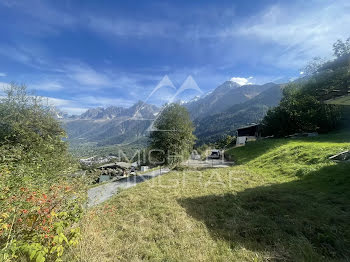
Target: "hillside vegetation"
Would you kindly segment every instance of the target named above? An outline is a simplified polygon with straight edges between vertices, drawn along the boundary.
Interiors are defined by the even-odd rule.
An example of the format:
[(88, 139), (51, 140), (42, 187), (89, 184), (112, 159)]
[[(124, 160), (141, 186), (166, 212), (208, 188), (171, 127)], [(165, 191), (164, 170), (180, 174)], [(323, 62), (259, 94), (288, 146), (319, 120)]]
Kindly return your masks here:
[(349, 191), (350, 181), (350, 163), (335, 163), (327, 159), (331, 155), (350, 148), (350, 132), (345, 132), (312, 138), (296, 139), (282, 139), (264, 140), (249, 144), (245, 147), (231, 149), (226, 153), (239, 165), (225, 169), (210, 169), (202, 172), (196, 171), (174, 172), (148, 181), (121, 193), (105, 204), (90, 210), (83, 223), (82, 240), (79, 246), (71, 255), (83, 261), (253, 261), (347, 261), (350, 256), (350, 195)]
[[(337, 58), (331, 61), (313, 67), (313, 72), (305, 79), (301, 79), (288, 84), (283, 90), (283, 96), (279, 105), (269, 110), (262, 122), (262, 132), (264, 136), (269, 136), (282, 137), (292, 134), (302, 132), (313, 132), (326, 133), (339, 127), (340, 121), (347, 112), (334, 101), (344, 96), (348, 96), (350, 91), (349, 83), (350, 75), (349, 69), (350, 63), (350, 56), (348, 47), (345, 45), (344, 50), (339, 50), (336, 43), (334, 46), (334, 53)], [(338, 54), (344, 54), (339, 57)]]
[(257, 123), (261, 121), (271, 107), (277, 106), (281, 99), (282, 95), (282, 88), (278, 85), (269, 84), (269, 88), (263, 91), (258, 95), (243, 103), (235, 104), (225, 111), (217, 114), (207, 116), (203, 118), (197, 119), (194, 122), (196, 127), (195, 134), (198, 138), (197, 144), (210, 143), (215, 142), (228, 135), (235, 135), (237, 128), (253, 123)]
[(85, 196), (86, 181), (78, 177), (74, 178), (68, 175), (77, 169), (77, 164), (70, 156), (67, 150), (67, 144), (61, 140), (66, 135), (59, 123), (52, 115), (50, 110), (41, 99), (28, 93), (25, 86), (12, 84), (4, 90), (6, 96), (0, 98), (0, 261), (34, 261), (38, 262), (51, 261), (59, 261), (65, 251), (79, 240), (79, 229), (77, 223), (82, 215)]

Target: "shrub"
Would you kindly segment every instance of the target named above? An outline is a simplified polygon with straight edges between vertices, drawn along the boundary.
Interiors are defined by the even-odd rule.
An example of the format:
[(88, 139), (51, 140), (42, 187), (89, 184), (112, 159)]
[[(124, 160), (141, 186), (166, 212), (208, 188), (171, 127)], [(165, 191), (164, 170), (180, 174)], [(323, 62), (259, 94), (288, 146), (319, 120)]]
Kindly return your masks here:
[(85, 185), (82, 178), (73, 178), (67, 174), (72, 173), (78, 165), (69, 156), (66, 143), (61, 139), (66, 135), (59, 123), (52, 115), (49, 107), (40, 99), (27, 93), (25, 86), (20, 86), (12, 84), (10, 88), (5, 90), (8, 96), (0, 101), (0, 226), (0, 261), (59, 261), (67, 247), (75, 245), (79, 238), (79, 230), (77, 223), (82, 214), (85, 201)]
[(20, 258), (26, 258), (35, 261), (53, 261), (61, 257), (65, 249), (69, 246), (75, 245), (79, 238), (79, 229), (76, 225), (81, 216), (83, 211), (81, 203), (81, 188), (79, 188), (79, 183), (71, 184), (63, 181), (57, 184), (53, 184), (48, 188), (39, 187), (32, 184), (23, 185), (10, 177), (16, 174), (1, 167), (0, 174), (0, 189), (1, 193), (0, 212), (0, 243), (1, 247), (0, 256), (0, 260), (7, 261), (17, 260)]

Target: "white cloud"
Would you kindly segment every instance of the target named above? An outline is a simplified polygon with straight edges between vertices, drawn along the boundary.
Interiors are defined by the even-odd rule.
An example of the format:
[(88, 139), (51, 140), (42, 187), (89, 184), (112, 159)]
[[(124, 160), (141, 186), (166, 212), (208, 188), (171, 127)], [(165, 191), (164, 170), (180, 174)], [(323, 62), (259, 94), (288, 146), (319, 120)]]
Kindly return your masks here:
[(36, 0), (30, 1), (16, 1), (0, 0), (0, 4), (5, 8), (12, 9), (25, 16), (31, 16), (31, 20), (26, 20), (26, 23), (18, 22), (21, 28), (27, 28), (22, 32), (25, 34), (40, 35), (55, 34), (59, 34), (62, 29), (69, 29), (82, 27), (90, 30), (96, 33), (103, 33), (103, 34), (121, 37), (130, 36), (142, 37), (157, 36), (168, 36), (177, 37), (177, 34), (172, 33), (177, 29), (182, 29), (176, 23), (158, 19), (153, 21), (132, 19), (118, 16), (118, 18), (105, 16), (107, 15), (99, 14), (95, 9), (89, 12), (71, 13), (64, 11), (64, 9), (59, 9), (45, 1)]
[(8, 75), (6, 73), (0, 72), (0, 77), (6, 77)]
[(76, 103), (72, 100), (60, 99), (59, 98), (47, 97), (42, 96), (42, 99), (47, 101), (49, 105), (58, 107), (72, 105), (74, 103)]
[(49, 106), (53, 106), (57, 108), (63, 112), (73, 115), (76, 114), (80, 114), (84, 112), (89, 108), (87, 107), (82, 107), (83, 103), (74, 100), (62, 99), (51, 97), (40, 97), (43, 99), (44, 103), (46, 102)]
[(61, 11), (54, 8), (47, 3), (47, 1), (34, 0), (32, 1), (13, 1), (3, 0), (5, 1), (0, 1), (0, 5), (4, 6), (4, 8), (12, 9), (16, 10), (17, 15), (23, 17), (31, 16), (31, 20), (26, 20), (23, 24), (20, 19), (17, 19), (17, 23), (21, 26), (21, 34), (42, 35), (53, 34), (57, 34), (60, 28), (67, 27), (72, 28), (78, 22), (76, 15)]
[(69, 64), (64, 66), (66, 74), (71, 78), (83, 85), (108, 86), (107, 85), (113, 84), (112, 83), (112, 82), (107, 75), (103, 73), (99, 73), (89, 66), (85, 64), (80, 63), (78, 64)]
[(2, 89), (10, 86), (10, 84), (5, 82), (0, 82), (0, 89)]
[(31, 61), (31, 57), (27, 54), (18, 48), (11, 46), (5, 45), (1, 45), (0, 48), (0, 54), (4, 56), (8, 57), (15, 61), (25, 64), (29, 63)]
[(3, 99), (5, 95), (4, 90), (4, 89), (9, 87), (10, 86), (9, 84), (4, 82), (0, 82), (0, 100), (2, 97)]
[(143, 37), (148, 36), (168, 36), (173, 35), (172, 33), (179, 27), (174, 23), (169, 22), (164, 20), (160, 21), (141, 21), (126, 19), (113, 19), (105, 17), (101, 17), (93, 15), (88, 17), (88, 21), (87, 26), (92, 30), (98, 33), (105, 33), (111, 35), (122, 37), (129, 36)]
[(27, 43), (26, 46), (20, 43), (18, 44), (8, 45), (4, 44), (0, 44), (0, 55), (4, 56), (12, 60), (22, 64), (36, 69), (48, 71), (57, 71), (55, 64), (51, 64), (49, 61), (46, 48), (40, 45), (32, 45)]
[(30, 90), (31, 89), (38, 90), (51, 91), (55, 91), (64, 89), (64, 87), (58, 82), (51, 82), (47, 81), (49, 82), (37, 83), (39, 84), (33, 84), (29, 85)]
[(134, 104), (134, 101), (128, 100), (129, 99), (115, 98), (99, 96), (82, 96), (75, 99), (78, 103), (87, 105), (95, 107), (99, 107), (99, 106), (103, 107), (112, 106), (117, 106), (128, 107)]
[(63, 99), (51, 97), (42, 97), (44, 101), (50, 106), (54, 106), (64, 112), (71, 114), (80, 114), (85, 111), (89, 108), (94, 107), (101, 107), (116, 106), (129, 107), (134, 104), (134, 101), (129, 100), (125, 99), (105, 97), (99, 96), (82, 96), (78, 97), (75, 97), (71, 99)]
[[(81, 96), (75, 97), (71, 99), (66, 99), (44, 96), (40, 96), (42, 101), (45, 105), (52, 106), (56, 107), (62, 111), (71, 114), (80, 114), (85, 111), (89, 108), (94, 107), (99, 107), (116, 106), (129, 107), (133, 105), (134, 101), (126, 99), (119, 98), (115, 98), (99, 96)], [(3, 88), (10, 86), (7, 82), (0, 82), (0, 98), (3, 98), (4, 96)], [(54, 81), (51, 86), (56, 87)], [(50, 85), (43, 85), (45, 87), (50, 86)]]
[(243, 85), (250, 85), (254, 83), (250, 82), (250, 79), (254, 78), (252, 77), (247, 78), (239, 77), (233, 77), (229, 80), (236, 83), (242, 86)]
[[(283, 51), (276, 51), (280, 54), (263, 55), (266, 60), (270, 63), (278, 62), (278, 65), (291, 66), (305, 62), (315, 56), (323, 56), (330, 57), (332, 52), (332, 44), (339, 38), (345, 39), (349, 36), (350, 20), (350, 2), (347, 0), (341, 0), (337, 1), (325, 1), (323, 2), (317, 1), (318, 7), (306, 8), (303, 5), (295, 7), (288, 5), (283, 6), (279, 5), (275, 5), (271, 6), (258, 15), (253, 17), (246, 23), (229, 31), (222, 32), (223, 36), (233, 35), (238, 36), (252, 37), (265, 43), (273, 43), (283, 47)], [(280, 48), (275, 49), (280, 50)]]
[(71, 115), (79, 115), (83, 113), (88, 110), (88, 108), (72, 107), (66, 107), (64, 106), (59, 108), (62, 112), (67, 113)]

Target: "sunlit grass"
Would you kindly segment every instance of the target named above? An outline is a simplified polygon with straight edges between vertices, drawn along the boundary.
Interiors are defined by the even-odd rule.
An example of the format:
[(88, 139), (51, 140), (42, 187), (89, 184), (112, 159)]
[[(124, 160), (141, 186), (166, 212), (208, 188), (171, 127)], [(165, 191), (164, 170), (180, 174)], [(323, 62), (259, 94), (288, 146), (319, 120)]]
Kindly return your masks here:
[(195, 171), (173, 172), (148, 181), (122, 192), (106, 203), (89, 211), (83, 222), (82, 241), (72, 254), (82, 261), (249, 261), (336, 261), (349, 259), (350, 252), (350, 208), (350, 165), (346, 163), (336, 164), (328, 160), (329, 156), (350, 147), (350, 140), (348, 134), (321, 136), (316, 138), (268, 140), (250, 144), (246, 147), (233, 149), (227, 152), (241, 165), (225, 169), (211, 169), (204, 171)]

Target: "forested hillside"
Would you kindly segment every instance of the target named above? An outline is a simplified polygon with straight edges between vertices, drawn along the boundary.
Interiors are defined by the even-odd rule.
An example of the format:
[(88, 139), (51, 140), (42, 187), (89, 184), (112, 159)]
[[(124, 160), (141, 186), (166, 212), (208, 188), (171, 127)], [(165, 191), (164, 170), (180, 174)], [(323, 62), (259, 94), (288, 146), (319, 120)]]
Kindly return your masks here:
[(235, 135), (235, 130), (240, 127), (253, 123), (259, 123), (264, 117), (269, 108), (277, 106), (282, 96), (282, 85), (269, 84), (269, 88), (253, 98), (243, 103), (234, 105), (227, 110), (221, 113), (208, 116), (203, 118), (194, 120), (196, 128), (195, 133), (199, 139), (198, 144), (208, 143), (217, 141), (228, 135)]
[(296, 133), (311, 132), (327, 133), (340, 127), (341, 121), (349, 111), (345, 106), (350, 104), (344, 103), (342, 107), (340, 103), (334, 101), (344, 97), (348, 98), (350, 93), (350, 74), (349, 70), (350, 62), (350, 54), (346, 53), (341, 56), (331, 61), (319, 65), (314, 68), (307, 79), (288, 84), (284, 89), (282, 100), (278, 106), (269, 110), (266, 116), (262, 122), (263, 131), (263, 135), (280, 137)]
[(234, 105), (237, 104), (243, 103), (253, 98), (265, 90), (266, 90), (275, 84), (270, 83), (263, 85), (243, 85), (243, 86), (231, 81), (227, 81), (219, 86), (210, 93), (205, 96), (200, 98), (196, 101), (185, 104), (185, 107), (189, 110), (192, 119), (198, 119), (202, 118), (219, 113), (221, 113), (225, 111)]

